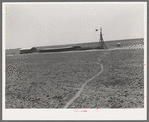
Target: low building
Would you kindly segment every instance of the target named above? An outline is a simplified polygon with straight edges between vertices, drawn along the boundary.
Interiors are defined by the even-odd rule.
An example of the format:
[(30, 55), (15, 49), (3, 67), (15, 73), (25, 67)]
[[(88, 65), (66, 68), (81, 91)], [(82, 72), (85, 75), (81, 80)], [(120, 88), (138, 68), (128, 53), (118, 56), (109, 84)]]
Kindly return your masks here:
[(29, 53), (37, 52), (37, 49), (35, 47), (32, 47), (28, 48), (21, 48), (20, 50), (20, 54)]
[(74, 48), (70, 46), (71, 47), (67, 47), (55, 48), (49, 48), (39, 49), (39, 51), (40, 53), (45, 52), (56, 52), (69, 51), (73, 50)]

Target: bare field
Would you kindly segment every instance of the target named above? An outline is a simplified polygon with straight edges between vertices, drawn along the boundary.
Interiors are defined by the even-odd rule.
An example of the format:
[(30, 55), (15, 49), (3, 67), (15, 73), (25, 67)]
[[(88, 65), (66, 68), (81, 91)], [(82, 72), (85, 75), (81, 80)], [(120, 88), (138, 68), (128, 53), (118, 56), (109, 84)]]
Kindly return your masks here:
[(41, 55), (43, 54), (35, 55), (24, 55), (9, 57), (6, 58), (6, 68), (7, 66), (6, 73), (6, 108), (33, 108), (31, 107), (40, 108), (62, 108), (66, 103), (69, 99), (73, 97), (81, 86), (85, 81), (93, 76), (98, 72), (100, 71), (100, 69), (99, 64), (96, 63), (97, 59), (91, 54), (92, 56), (88, 55), (88, 53), (84, 54), (85, 53), (64, 53), (62, 54), (59, 53), (55, 54), (49, 54)]
[(100, 63), (103, 65), (104, 69), (102, 73), (97, 77), (87, 84), (83, 92), (68, 108), (144, 108), (144, 94), (143, 65), (144, 67), (143, 61), (144, 49), (129, 49), (127, 50), (122, 50), (100, 51), (79, 52), (69, 53), (63, 53), (30, 55), (8, 56), (6, 58), (6, 108), (63, 108), (68, 101), (78, 92), (83, 83), (97, 74), (101, 69), (100, 65), (97, 63), (98, 59), (101, 59)]
[(115, 50), (107, 52), (104, 52), (105, 54), (101, 61), (101, 62), (104, 66), (104, 70), (102, 74), (87, 84), (86, 88), (79, 98), (75, 100), (71, 106), (68, 107), (71, 108), (143, 108), (144, 106), (144, 71), (143, 69), (144, 65), (143, 61), (144, 51), (143, 49), (134, 49), (132, 50)]

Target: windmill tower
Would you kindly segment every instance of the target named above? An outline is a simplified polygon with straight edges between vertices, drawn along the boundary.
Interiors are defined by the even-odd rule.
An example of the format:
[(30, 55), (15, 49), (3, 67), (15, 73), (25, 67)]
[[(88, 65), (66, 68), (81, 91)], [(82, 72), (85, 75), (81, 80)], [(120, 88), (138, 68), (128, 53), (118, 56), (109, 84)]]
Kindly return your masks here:
[[(104, 42), (103, 38), (102, 34), (103, 36), (102, 31), (102, 26), (100, 29), (100, 36), (99, 45), (101, 49), (105, 49), (106, 48), (107, 50), (107, 47)], [(98, 31), (98, 29), (95, 30)]]

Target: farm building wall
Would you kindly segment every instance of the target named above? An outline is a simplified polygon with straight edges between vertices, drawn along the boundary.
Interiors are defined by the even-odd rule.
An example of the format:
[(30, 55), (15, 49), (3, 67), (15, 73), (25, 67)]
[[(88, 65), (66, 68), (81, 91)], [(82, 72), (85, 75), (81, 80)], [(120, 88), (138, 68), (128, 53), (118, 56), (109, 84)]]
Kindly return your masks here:
[(72, 47), (66, 47), (62, 48), (52, 48), (54, 49), (50, 48), (44, 49), (39, 49), (39, 52), (55, 52), (68, 51), (74, 50), (74, 48)]

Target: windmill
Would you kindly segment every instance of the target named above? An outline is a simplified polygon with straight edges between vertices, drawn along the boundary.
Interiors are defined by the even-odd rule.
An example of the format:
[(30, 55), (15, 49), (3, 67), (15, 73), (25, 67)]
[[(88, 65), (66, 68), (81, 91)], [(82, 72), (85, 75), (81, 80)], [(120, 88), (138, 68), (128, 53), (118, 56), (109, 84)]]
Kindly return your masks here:
[[(104, 49), (108, 47), (104, 44), (103, 36), (101, 35), (103, 35), (102, 32), (102, 26), (100, 29), (100, 36), (99, 45), (101, 49)], [(98, 31), (98, 29), (95, 29), (95, 31)]]

